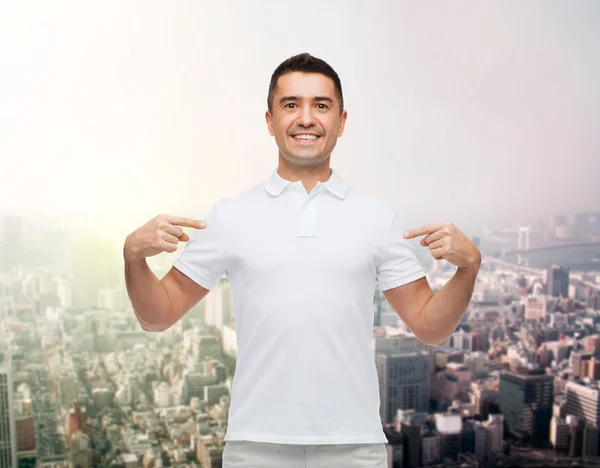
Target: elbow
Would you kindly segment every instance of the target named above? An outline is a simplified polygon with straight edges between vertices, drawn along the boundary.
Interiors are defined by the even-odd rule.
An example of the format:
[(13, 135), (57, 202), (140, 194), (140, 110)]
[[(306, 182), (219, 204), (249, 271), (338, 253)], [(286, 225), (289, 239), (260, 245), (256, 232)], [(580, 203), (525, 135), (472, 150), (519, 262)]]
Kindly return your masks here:
[(447, 339), (442, 341), (438, 340), (426, 340), (428, 341), (420, 340), (425, 344), (435, 347), (441, 347), (445, 345), (450, 341)]
[(156, 333), (157, 332), (161, 332), (165, 330), (167, 328), (165, 328), (160, 325), (152, 325), (145, 323), (139, 322), (141, 327), (143, 331), (151, 333), (152, 332)]
[(161, 324), (157, 323), (157, 324), (150, 323), (144, 320), (136, 313), (136, 317), (139, 324), (143, 331), (148, 332), (161, 332), (169, 328), (169, 325), (165, 326), (165, 324)]
[(448, 339), (443, 340), (437, 343), (432, 346), (440, 347), (445, 345), (450, 341), (449, 337)]
[(438, 335), (432, 335), (431, 332), (424, 332), (418, 333), (413, 331), (414, 335), (423, 343), (430, 346), (439, 347), (446, 345), (450, 341), (450, 337), (441, 337)]

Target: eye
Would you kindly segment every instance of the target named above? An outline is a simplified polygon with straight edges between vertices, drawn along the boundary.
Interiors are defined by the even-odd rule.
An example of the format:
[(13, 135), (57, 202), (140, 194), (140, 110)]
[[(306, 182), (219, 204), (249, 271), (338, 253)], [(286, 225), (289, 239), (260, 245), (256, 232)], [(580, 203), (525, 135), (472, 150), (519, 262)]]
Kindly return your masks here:
[(298, 104), (294, 103), (289, 103), (287, 104), (283, 107), (290, 108), (292, 108), (289, 106), (295, 106)]
[(316, 105), (321, 109), (326, 109), (328, 108), (327, 105), (323, 104), (324, 103), (320, 103)]

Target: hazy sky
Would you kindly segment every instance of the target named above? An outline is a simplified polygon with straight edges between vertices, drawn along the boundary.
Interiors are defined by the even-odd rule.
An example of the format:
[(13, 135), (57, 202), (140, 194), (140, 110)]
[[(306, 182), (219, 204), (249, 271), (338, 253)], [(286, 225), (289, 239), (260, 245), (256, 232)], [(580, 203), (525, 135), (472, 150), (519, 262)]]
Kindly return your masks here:
[(449, 219), (465, 229), (529, 220), (555, 212), (600, 209), (600, 1), (427, 2), (361, 1), (290, 2), (104, 1), (1, 2), (0, 15), (0, 214), (21, 214), (128, 232), (160, 212), (198, 217), (221, 198), (232, 197), (266, 178), (277, 164), (277, 149), (264, 121), (268, 81), (274, 69), (284, 58), (305, 51), (328, 61), (340, 75), (348, 113), (346, 132), (332, 155), (332, 166), (355, 188), (388, 201), (405, 213), (407, 221), (416, 226)]

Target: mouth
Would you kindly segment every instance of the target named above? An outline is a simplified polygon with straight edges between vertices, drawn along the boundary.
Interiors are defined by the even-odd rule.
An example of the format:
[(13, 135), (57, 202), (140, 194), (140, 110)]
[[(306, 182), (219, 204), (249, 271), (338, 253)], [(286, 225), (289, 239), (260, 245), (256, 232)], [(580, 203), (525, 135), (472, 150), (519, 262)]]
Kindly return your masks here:
[(310, 144), (316, 142), (320, 137), (321, 136), (313, 133), (296, 133), (298, 134), (293, 134), (292, 137), (295, 141), (301, 144)]

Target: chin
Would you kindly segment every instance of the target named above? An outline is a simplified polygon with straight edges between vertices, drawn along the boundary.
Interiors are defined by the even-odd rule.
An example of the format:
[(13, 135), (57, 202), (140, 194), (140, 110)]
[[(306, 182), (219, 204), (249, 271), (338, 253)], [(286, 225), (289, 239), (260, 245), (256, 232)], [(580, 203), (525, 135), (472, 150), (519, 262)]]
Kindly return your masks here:
[(327, 160), (330, 156), (316, 155), (285, 155), (284, 153), (283, 158), (292, 163), (301, 166), (315, 166), (320, 164)]

